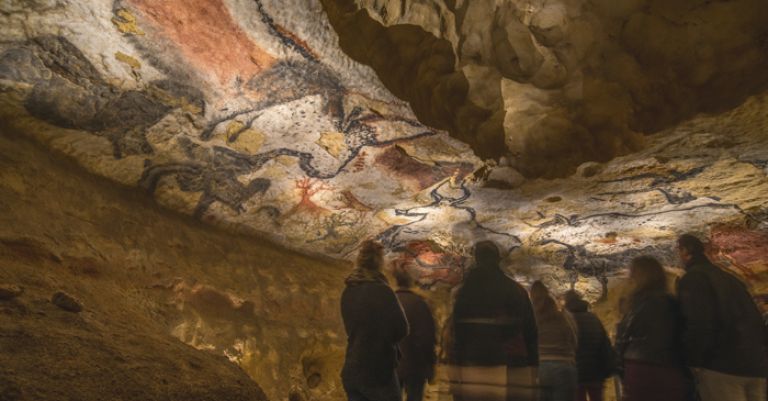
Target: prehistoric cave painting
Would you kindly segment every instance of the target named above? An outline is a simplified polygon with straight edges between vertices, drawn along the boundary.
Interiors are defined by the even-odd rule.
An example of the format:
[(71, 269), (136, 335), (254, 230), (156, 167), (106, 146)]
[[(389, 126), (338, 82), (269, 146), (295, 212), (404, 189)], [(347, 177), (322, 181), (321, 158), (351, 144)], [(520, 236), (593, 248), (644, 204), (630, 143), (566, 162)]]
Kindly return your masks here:
[(645, 255), (669, 255), (672, 245), (664, 250), (648, 246), (640, 248), (629, 248), (617, 252), (597, 254), (589, 251), (582, 245), (576, 245), (553, 239), (546, 239), (534, 244), (538, 246), (544, 246), (552, 244), (562, 247), (565, 254), (562, 267), (569, 275), (569, 283), (572, 289), (580, 277), (595, 278), (601, 283), (602, 289), (601, 299), (607, 298), (608, 278), (613, 274), (626, 268), (634, 257)]
[[(137, 11), (144, 20), (149, 21), (154, 29), (172, 43), (187, 62), (199, 71), (212, 74), (216, 78), (217, 84), (228, 85), (239, 80), (245, 80), (267, 69), (277, 60), (253, 41), (232, 16), (225, 2), (221, 0), (117, 0), (113, 6), (117, 19), (121, 10)], [(163, 70), (168, 70), (172, 66), (164, 66)]]
[(441, 283), (450, 286), (455, 286), (463, 280), (465, 267), (467, 259), (462, 253), (455, 250), (447, 249), (431, 240), (416, 240), (408, 242), (390, 251), (400, 253), (394, 261), (397, 268), (405, 269), (415, 276), (418, 284), (423, 287), (431, 287)]
[(664, 195), (668, 203), (676, 205), (681, 205), (696, 200), (697, 197), (685, 191), (672, 188), (672, 184), (694, 178), (711, 166), (707, 165), (702, 165), (683, 172), (675, 170), (670, 171), (668, 175), (664, 175), (656, 173), (646, 173), (633, 176), (609, 180), (599, 181), (602, 183), (616, 183), (650, 179), (649, 188), (626, 191), (600, 192), (597, 196), (623, 195), (657, 191)]
[(343, 204), (343, 209), (349, 209), (364, 213), (373, 211), (374, 209), (361, 201), (349, 190), (345, 190), (340, 192), (338, 197), (339, 201)]
[[(186, 192), (203, 191), (203, 196), (195, 211), (195, 217), (201, 217), (214, 201), (221, 201), (237, 212), (242, 211), (242, 203), (257, 193), (262, 193), (268, 189), (267, 179), (257, 179), (244, 186), (237, 180), (237, 176), (257, 171), (270, 161), (281, 156), (297, 158), (299, 167), (306, 174), (307, 179), (326, 180), (334, 178), (358, 155), (364, 146), (380, 147), (435, 134), (435, 132), (429, 131), (416, 134), (410, 137), (379, 141), (374, 137), (356, 145), (345, 160), (336, 167), (328, 171), (322, 171), (313, 165), (315, 157), (312, 153), (285, 148), (280, 148), (249, 156), (221, 146), (213, 146), (210, 151), (213, 155), (210, 162), (202, 161), (176, 162), (151, 165), (145, 171), (140, 181), (141, 186), (153, 193), (160, 178), (169, 175), (176, 175), (182, 190)], [(202, 145), (194, 144), (187, 138), (179, 138), (180, 144), (189, 147), (188, 156), (193, 160), (198, 159), (200, 152), (191, 149), (203, 149)], [(195, 178), (195, 175), (203, 175), (203, 179)]]
[(474, 171), (474, 165), (470, 163), (449, 162), (437, 163), (433, 166), (419, 161), (410, 156), (402, 147), (395, 145), (389, 147), (375, 158), (375, 162), (400, 178), (410, 181), (414, 183), (414, 190), (419, 191), (429, 187), (454, 174), (463, 178)]
[(18, 47), (11, 48), (0, 55), (0, 78), (8, 79), (33, 85), (25, 100), (24, 106), (31, 115), (59, 127), (83, 130), (108, 139), (112, 145), (114, 157), (119, 159), (127, 155), (151, 154), (153, 150), (145, 136), (146, 129), (157, 123), (174, 108), (183, 107), (199, 113), (204, 112), (205, 104), (200, 93), (195, 89), (179, 83), (167, 81), (156, 81), (149, 83), (144, 90), (122, 90), (108, 83), (79, 49), (65, 38), (58, 36), (40, 36)]
[(442, 207), (448, 207), (465, 212), (469, 217), (467, 223), (475, 229), (487, 235), (503, 237), (501, 242), (512, 243), (505, 251), (507, 255), (518, 247), (522, 242), (516, 235), (490, 228), (477, 221), (477, 213), (474, 208), (465, 204), (470, 198), (472, 194), (467, 185), (467, 180), (473, 177), (466, 177), (452, 176), (434, 187), (430, 192), (431, 203), (405, 209), (394, 209), (394, 215), (403, 217), (414, 218), (410, 222), (394, 225), (378, 235), (376, 238), (389, 248), (394, 249), (403, 246), (405, 240), (400, 238), (402, 234), (410, 234), (425, 235), (426, 232), (415, 231), (411, 228), (427, 219), (432, 211), (436, 211)]
[(749, 229), (745, 227), (729, 225), (718, 225), (711, 228), (710, 233), (708, 253), (712, 260), (735, 272), (745, 279), (751, 282), (759, 281), (761, 275), (767, 273), (766, 264), (768, 264), (768, 232), (761, 230)]
[(323, 214), (330, 213), (330, 210), (315, 203), (312, 199), (313, 196), (322, 191), (328, 191), (333, 189), (327, 183), (309, 178), (303, 178), (295, 181), (295, 186), (299, 193), (299, 202), (283, 215), (284, 219), (296, 214), (302, 213), (314, 216), (318, 216)]
[[(139, 182), (140, 186), (144, 188), (151, 194), (155, 192), (159, 182), (163, 177), (171, 175), (175, 177), (180, 189), (185, 192), (203, 192), (194, 211), (195, 218), (201, 218), (214, 202), (221, 202), (235, 212), (240, 213), (244, 211), (243, 203), (257, 194), (263, 194), (271, 187), (271, 180), (264, 178), (255, 178), (244, 184), (238, 180), (238, 176), (250, 173), (254, 170), (248, 158), (226, 148), (216, 147), (210, 150), (193, 143), (188, 138), (180, 138), (179, 142), (184, 146), (189, 157), (199, 157), (195, 161), (152, 165), (146, 168)], [(270, 209), (266, 212), (274, 219), (279, 212)]]

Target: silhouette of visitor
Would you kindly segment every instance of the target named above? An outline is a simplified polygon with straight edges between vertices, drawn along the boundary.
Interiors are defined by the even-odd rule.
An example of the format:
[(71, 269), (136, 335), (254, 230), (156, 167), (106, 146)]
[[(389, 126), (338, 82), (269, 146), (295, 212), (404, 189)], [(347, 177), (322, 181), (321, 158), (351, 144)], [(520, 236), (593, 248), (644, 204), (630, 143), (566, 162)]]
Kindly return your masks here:
[(768, 361), (766, 357), (766, 330), (758, 307), (745, 286), (738, 278), (714, 265), (706, 256), (703, 243), (693, 235), (686, 234), (679, 237), (677, 243), (680, 258), (686, 272), (678, 282), (678, 294), (685, 325), (683, 338), (686, 360), (696, 380), (698, 393), (702, 401), (766, 401), (766, 377), (768, 373)]
[(619, 368), (622, 373), (623, 401), (684, 401), (689, 393), (688, 381), (684, 372), (680, 340), (682, 324), (675, 301), (667, 291), (667, 279), (663, 267), (654, 257), (642, 256), (632, 260), (630, 267), (630, 290), (621, 307), (623, 315), (617, 329), (616, 348), (619, 360)]
[(539, 377), (540, 401), (572, 401), (576, 398), (577, 384), (576, 352), (577, 346), (577, 337), (575, 323), (567, 311), (561, 311), (556, 302), (545, 285), (540, 281), (535, 281), (531, 287), (530, 293), (538, 330), (539, 356)]
[(530, 300), (524, 288), (503, 273), (499, 266), (500, 254), (495, 244), (489, 241), (476, 243), (474, 251), (475, 265), (468, 273), (462, 287), (458, 290), (453, 310), (453, 365), (450, 370), (451, 388), (455, 401), (526, 400), (534, 400), (536, 395), (535, 385), (537, 376), (538, 354), (537, 330)]
[(344, 364), (341, 375), (344, 388), (350, 401), (401, 401), (401, 394), (396, 372), (398, 356), (398, 342), (408, 334), (408, 324), (401, 306), (381, 271), (383, 260), (383, 247), (374, 241), (364, 241), (358, 255), (356, 267), (346, 280), (346, 286), (341, 297), (341, 312), (348, 341)]
[(564, 295), (564, 306), (570, 313), (576, 323), (578, 343), (576, 354), (576, 359), (578, 379), (577, 401), (603, 401), (604, 382), (613, 374), (616, 356), (609, 338), (605, 329), (599, 318), (589, 310), (589, 305), (576, 290), (569, 290)]
[(422, 401), (426, 382), (434, 379), (436, 356), (435, 350), (436, 336), (435, 323), (431, 310), (423, 298), (412, 291), (413, 280), (409, 273), (403, 268), (399, 268), (394, 271), (398, 288), (395, 293), (402, 306), (409, 324), (409, 333), (399, 344), (402, 355), (397, 371), (401, 385), (406, 395), (406, 401)]

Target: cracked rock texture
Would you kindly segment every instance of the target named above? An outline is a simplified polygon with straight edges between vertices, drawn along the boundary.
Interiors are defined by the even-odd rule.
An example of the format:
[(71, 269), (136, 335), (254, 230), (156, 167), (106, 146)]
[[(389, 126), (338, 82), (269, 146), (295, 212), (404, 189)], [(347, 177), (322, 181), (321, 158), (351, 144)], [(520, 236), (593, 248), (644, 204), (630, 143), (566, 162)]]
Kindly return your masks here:
[[(410, 102), (418, 116), (472, 144), (479, 154), (489, 156), (510, 155), (515, 167), (528, 176), (568, 176), (582, 161), (603, 161), (638, 149), (643, 143), (643, 134), (656, 133), (700, 112), (719, 112), (737, 105), (749, 95), (765, 90), (768, 77), (768, 4), (761, 0), (710, 1), (660, 0), (323, 0), (341, 37), (341, 46), (359, 61), (372, 66), (394, 93)], [(404, 30), (421, 32), (421, 36), (399, 34)]]

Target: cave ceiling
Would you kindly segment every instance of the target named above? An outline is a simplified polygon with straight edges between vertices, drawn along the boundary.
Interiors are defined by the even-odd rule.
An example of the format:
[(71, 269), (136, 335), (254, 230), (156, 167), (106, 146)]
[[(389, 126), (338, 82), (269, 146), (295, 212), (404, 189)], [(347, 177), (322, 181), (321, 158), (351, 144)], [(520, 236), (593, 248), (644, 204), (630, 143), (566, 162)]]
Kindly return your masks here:
[(36, 0), (3, 2), (0, 9), (0, 111), (4, 128), (35, 139), (53, 152), (71, 157), (88, 171), (150, 194), (159, 204), (211, 225), (268, 238), (291, 249), (338, 258), (351, 258), (361, 238), (378, 238), (395, 256), (412, 261), (424, 284), (459, 282), (468, 247), (479, 238), (496, 241), (523, 272), (545, 271), (563, 282), (581, 282), (590, 287), (638, 253), (655, 253), (671, 264), (671, 241), (678, 232), (691, 230), (709, 237), (721, 260), (748, 276), (765, 271), (768, 146), (768, 97), (761, 94), (766, 83), (766, 6), (763, 1), (697, 2), (693, 9), (662, 1), (508, 1), (116, 0)]

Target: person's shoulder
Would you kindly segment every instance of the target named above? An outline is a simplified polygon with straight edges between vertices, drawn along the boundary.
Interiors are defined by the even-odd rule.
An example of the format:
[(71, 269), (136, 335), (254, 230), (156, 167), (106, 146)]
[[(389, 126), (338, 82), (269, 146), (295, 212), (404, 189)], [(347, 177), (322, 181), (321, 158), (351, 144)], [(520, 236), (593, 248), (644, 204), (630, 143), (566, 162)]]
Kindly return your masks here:
[(707, 268), (702, 265), (695, 265), (690, 268), (679, 278), (678, 283), (678, 287), (681, 288), (700, 285), (706, 283), (709, 279), (706, 271), (704, 270)]
[(399, 299), (409, 300), (408, 301), (414, 302), (423, 301), (423, 297), (413, 291), (409, 289), (398, 289), (394, 291), (396, 295)]
[(518, 293), (523, 293), (527, 295), (527, 290), (518, 282), (512, 278), (504, 274), (503, 279), (507, 286), (509, 286), (514, 291)]

